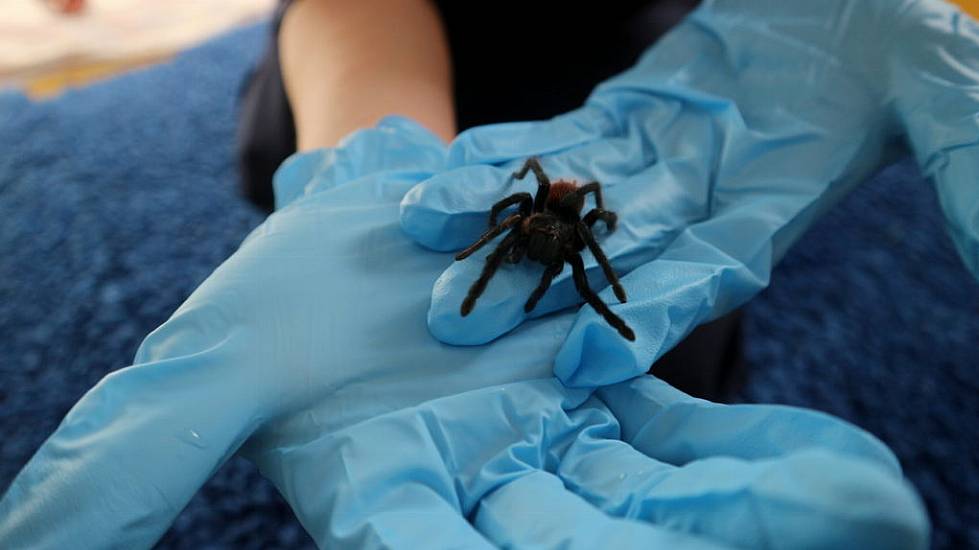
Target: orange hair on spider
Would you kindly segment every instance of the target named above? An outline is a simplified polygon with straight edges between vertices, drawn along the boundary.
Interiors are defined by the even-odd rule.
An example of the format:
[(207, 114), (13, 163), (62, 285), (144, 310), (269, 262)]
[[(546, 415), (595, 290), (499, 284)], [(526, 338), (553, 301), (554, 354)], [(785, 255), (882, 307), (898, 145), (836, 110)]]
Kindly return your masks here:
[[(562, 199), (569, 194), (577, 190), (578, 186), (574, 181), (559, 180), (552, 183), (549, 190), (547, 201), (547, 205), (552, 211), (558, 208)], [(577, 208), (580, 210), (581, 206)]]

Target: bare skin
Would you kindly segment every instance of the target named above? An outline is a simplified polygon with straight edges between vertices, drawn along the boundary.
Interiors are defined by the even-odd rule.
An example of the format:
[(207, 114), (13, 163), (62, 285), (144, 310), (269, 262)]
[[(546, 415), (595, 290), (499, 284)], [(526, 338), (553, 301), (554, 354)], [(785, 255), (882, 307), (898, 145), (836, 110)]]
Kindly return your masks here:
[(299, 0), (290, 7), (283, 20), (279, 40), (281, 65), (287, 94), (294, 114), (299, 151), (334, 146), (344, 137), (359, 128), (372, 127), (386, 115), (403, 115), (418, 122), (447, 142), (456, 135), (452, 96), (451, 66), (446, 37), (438, 13), (427, 0)]

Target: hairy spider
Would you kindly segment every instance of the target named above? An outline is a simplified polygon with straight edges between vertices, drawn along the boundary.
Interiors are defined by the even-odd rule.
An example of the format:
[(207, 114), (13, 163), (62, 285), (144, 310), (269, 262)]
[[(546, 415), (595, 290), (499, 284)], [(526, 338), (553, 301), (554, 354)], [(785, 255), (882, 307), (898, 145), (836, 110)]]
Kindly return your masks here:
[[(493, 252), (488, 255), (482, 273), (470, 288), (461, 306), (462, 317), (468, 315), (503, 261), (518, 263), (524, 256), (544, 264), (546, 268), (538, 285), (524, 305), (525, 312), (530, 312), (548, 289), (552, 281), (563, 269), (565, 261), (571, 264), (575, 286), (580, 295), (613, 327), (625, 338), (631, 341), (635, 340), (634, 332), (621, 318), (615, 315), (590, 287), (580, 252), (587, 246), (591, 251), (620, 302), (626, 302), (626, 294), (607, 258), (592, 234), (591, 227), (599, 220), (604, 222), (608, 231), (615, 231), (617, 215), (605, 209), (600, 185), (597, 181), (578, 186), (575, 182), (559, 180), (552, 184), (537, 159), (532, 157), (511, 177), (521, 180), (532, 170), (539, 182), (535, 198), (526, 192), (516, 193), (497, 202), (492, 207), (489, 219), (490, 228), (474, 243), (456, 256), (456, 260), (463, 260), (505, 231), (510, 230)], [(596, 206), (582, 218), (581, 214), (587, 193), (594, 193)], [(518, 205), (518, 210), (497, 224), (499, 213), (514, 205)]]

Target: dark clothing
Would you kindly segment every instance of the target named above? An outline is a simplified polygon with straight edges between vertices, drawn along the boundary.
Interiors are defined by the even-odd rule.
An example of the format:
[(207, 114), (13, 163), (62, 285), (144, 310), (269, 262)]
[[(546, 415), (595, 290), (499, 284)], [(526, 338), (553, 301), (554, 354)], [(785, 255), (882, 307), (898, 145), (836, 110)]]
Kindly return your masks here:
[[(599, 8), (583, 9), (561, 4), (503, 1), (478, 6), (472, 3), (447, 0), (436, 3), (446, 28), (453, 65), (455, 111), (459, 130), (490, 123), (549, 118), (581, 106), (595, 85), (633, 65), (641, 53), (697, 3), (693, 0), (632, 1), (606, 2)], [(290, 2), (282, 1), (273, 20), (270, 46), (243, 91), (238, 144), (242, 189), (248, 200), (270, 212), (274, 204), (271, 179), (281, 162), (296, 150), (295, 129), (279, 66), (277, 39), (280, 22)], [(740, 377), (740, 313), (735, 313), (698, 329), (654, 366), (657, 375), (692, 395), (715, 399), (722, 397)]]
[(244, 196), (259, 208), (271, 212), (274, 207), (274, 198), (272, 178), (279, 165), (289, 156), (295, 152), (297, 147), (294, 119), (285, 90), (279, 62), (278, 33), (283, 15), (291, 2), (285, 1), (280, 3), (273, 17), (270, 40), (261, 60), (244, 84), (239, 105), (239, 124), (237, 134), (237, 147), (240, 182)]
[[(457, 124), (460, 130), (489, 123), (549, 118), (581, 106), (595, 85), (632, 65), (644, 49), (683, 16), (696, 3), (690, 0), (677, 0), (654, 2), (633, 0), (604, 3), (600, 9), (582, 9), (547, 3), (503, 0), (478, 8), (474, 3), (445, 0), (436, 3), (446, 28), (453, 65), (454, 96)], [(244, 194), (254, 203), (270, 212), (274, 204), (270, 177), (285, 158), (296, 151), (295, 129), (280, 70), (277, 38), (281, 20), (291, 1), (281, 1), (272, 23), (272, 38), (266, 53), (245, 88), (242, 98), (239, 137), (240, 167)]]

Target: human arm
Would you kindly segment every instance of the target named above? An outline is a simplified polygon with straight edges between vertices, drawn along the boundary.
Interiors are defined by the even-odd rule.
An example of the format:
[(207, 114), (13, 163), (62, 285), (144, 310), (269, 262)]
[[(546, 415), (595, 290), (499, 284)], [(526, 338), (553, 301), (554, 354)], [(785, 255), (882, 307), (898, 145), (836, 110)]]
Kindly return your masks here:
[(290, 5), (283, 19), (279, 37), (280, 64), (287, 93), (296, 124), (297, 144), (300, 151), (336, 145), (341, 138), (358, 129), (372, 127), (385, 115), (399, 115), (412, 118), (447, 142), (455, 136), (449, 53), (443, 28), (437, 12), (428, 0), (300, 0)]
[[(93, 544), (142, 545), (158, 536), (201, 484), (239, 447), (256, 425), (254, 393), (237, 386), (231, 394), (220, 388), (219, 381), (237, 378), (247, 386), (260, 387), (268, 384), (260, 379), (247, 380), (250, 371), (214, 350), (237, 346), (215, 328), (194, 326), (178, 311), (166, 328), (149, 337), (132, 364), (139, 366), (106, 377), (62, 422), (61, 429), (37, 454), (32, 465), (11, 489), (5, 503), (18, 503), (0, 512), (0, 540), (10, 540), (82, 544), (74, 529), (91, 529)], [(383, 114), (402, 113), (427, 121), (429, 127), (442, 129), (441, 140), (454, 135), (447, 52), (435, 14), (426, 1), (330, 2), (306, 0), (292, 4), (283, 29), (285, 75), (292, 78), (291, 94), (302, 148), (330, 145), (359, 127), (372, 127)], [(158, 361), (151, 342), (164, 340), (166, 361)], [(387, 150), (362, 147), (376, 155), (370, 159), (379, 163)], [(137, 404), (134, 410), (113, 409), (112, 403), (124, 402)], [(78, 468), (73, 474), (62, 467), (69, 463)], [(181, 465), (180, 475), (170, 475), (175, 464)], [(238, 335), (251, 330), (240, 325)]]

